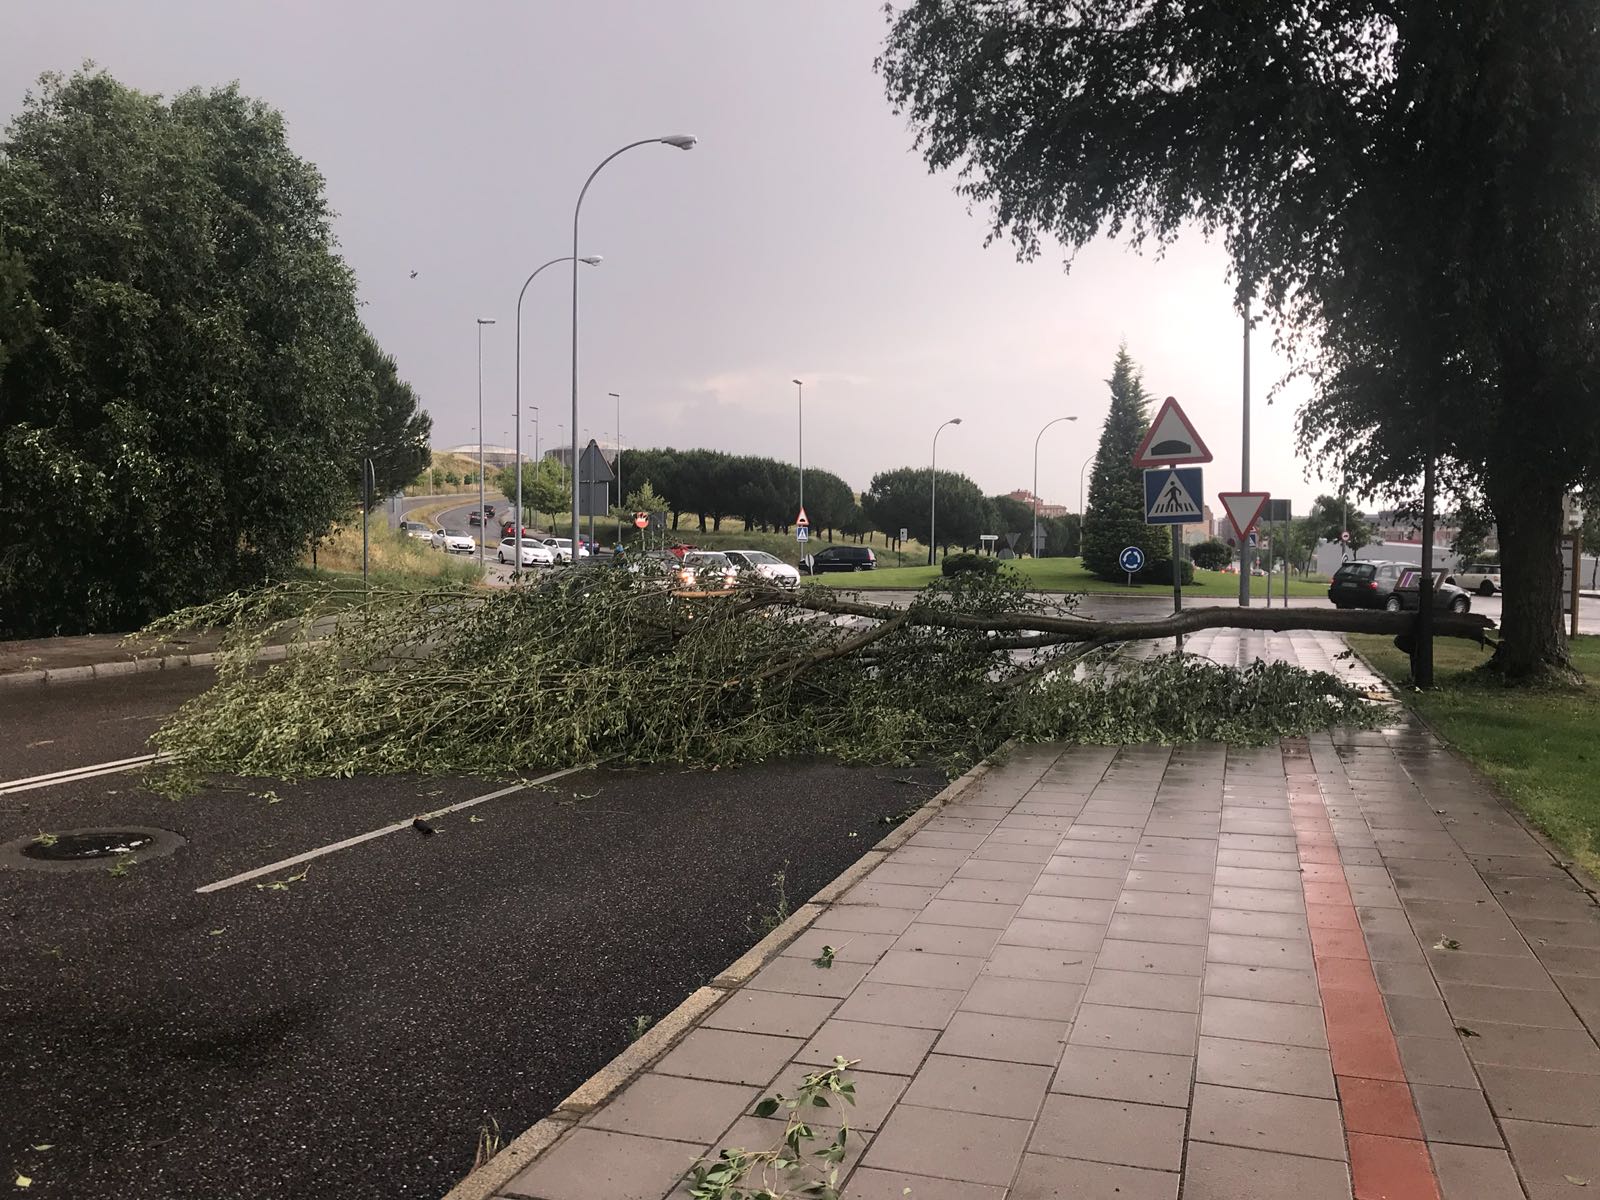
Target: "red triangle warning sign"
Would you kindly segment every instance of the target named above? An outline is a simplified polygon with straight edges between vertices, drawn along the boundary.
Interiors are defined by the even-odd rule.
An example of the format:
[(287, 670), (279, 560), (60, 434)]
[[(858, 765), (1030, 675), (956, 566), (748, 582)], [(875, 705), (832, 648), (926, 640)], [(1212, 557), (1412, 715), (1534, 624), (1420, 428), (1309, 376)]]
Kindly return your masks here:
[(803, 507), (801, 507), (794, 524), (799, 527), (804, 527), (808, 528), (810, 524), (808, 516)]
[(1169, 396), (1164, 402), (1134, 457), (1134, 466), (1145, 468), (1166, 465), (1205, 463), (1211, 462), (1213, 457), (1174, 397)]
[(1223, 492), (1219, 497), (1240, 542), (1244, 542), (1257, 523), (1271, 495), (1265, 492)]

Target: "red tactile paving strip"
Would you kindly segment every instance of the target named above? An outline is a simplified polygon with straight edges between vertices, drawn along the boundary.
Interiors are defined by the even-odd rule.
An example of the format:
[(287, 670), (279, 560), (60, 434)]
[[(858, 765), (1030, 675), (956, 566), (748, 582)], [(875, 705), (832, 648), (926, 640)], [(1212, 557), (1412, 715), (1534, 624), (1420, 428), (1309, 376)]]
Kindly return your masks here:
[(1391, 1027), (1356, 914), (1324, 800), (1308, 750), (1285, 743), (1290, 802), (1318, 979), (1341, 1113), (1347, 1134), (1355, 1200), (1439, 1200), (1439, 1189)]

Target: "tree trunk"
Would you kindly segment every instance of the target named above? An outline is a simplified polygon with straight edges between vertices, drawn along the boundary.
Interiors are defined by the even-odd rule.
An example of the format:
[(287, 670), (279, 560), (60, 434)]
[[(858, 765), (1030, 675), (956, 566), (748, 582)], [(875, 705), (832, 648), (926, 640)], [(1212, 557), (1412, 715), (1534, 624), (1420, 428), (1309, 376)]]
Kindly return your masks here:
[(1523, 485), (1491, 490), (1490, 496), (1500, 536), (1503, 583), (1502, 638), (1493, 660), (1493, 667), (1512, 680), (1535, 680), (1556, 676), (1568, 679), (1574, 674), (1562, 615), (1562, 565), (1560, 560), (1561, 486), (1541, 481), (1521, 481)]

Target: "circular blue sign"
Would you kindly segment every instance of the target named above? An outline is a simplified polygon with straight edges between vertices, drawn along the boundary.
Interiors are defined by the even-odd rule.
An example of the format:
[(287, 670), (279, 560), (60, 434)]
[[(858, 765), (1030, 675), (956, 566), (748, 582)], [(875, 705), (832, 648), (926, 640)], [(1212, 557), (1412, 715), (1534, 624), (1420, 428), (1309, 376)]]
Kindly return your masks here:
[(1139, 546), (1128, 546), (1122, 550), (1119, 556), (1119, 564), (1126, 573), (1132, 574), (1141, 570), (1145, 562), (1145, 554)]

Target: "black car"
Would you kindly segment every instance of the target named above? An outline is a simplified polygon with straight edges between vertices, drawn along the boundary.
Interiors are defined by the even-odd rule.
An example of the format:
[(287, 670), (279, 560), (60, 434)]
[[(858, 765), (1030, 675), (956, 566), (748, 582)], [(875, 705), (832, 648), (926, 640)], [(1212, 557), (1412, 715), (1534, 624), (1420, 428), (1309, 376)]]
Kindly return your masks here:
[(876, 569), (876, 557), (871, 547), (846, 545), (829, 546), (812, 557), (812, 572), (817, 573), (833, 571), (863, 571)]
[(1336, 608), (1383, 608), (1400, 612), (1404, 603), (1393, 594), (1406, 564), (1382, 561), (1351, 561), (1341, 565), (1333, 576), (1328, 589), (1328, 596)]

